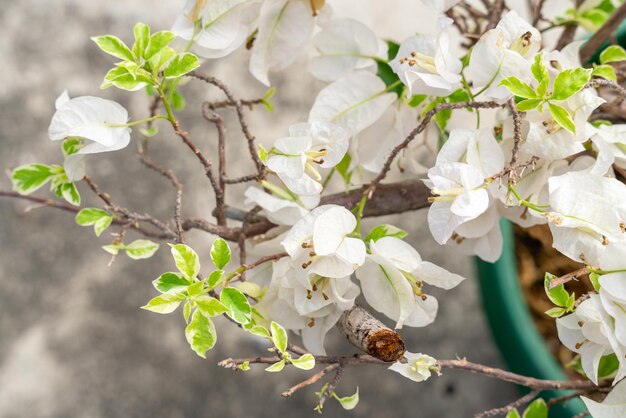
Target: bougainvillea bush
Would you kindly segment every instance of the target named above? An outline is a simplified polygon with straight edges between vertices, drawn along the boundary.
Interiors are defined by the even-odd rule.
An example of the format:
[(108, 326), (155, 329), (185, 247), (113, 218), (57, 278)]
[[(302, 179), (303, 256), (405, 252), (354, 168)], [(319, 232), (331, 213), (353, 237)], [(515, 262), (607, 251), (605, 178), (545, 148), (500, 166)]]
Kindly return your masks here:
[[(155, 313), (182, 315), (191, 352), (240, 372), (257, 366), (275, 374), (290, 366), (310, 372), (306, 380), (284, 391), (285, 397), (308, 385), (318, 385), (318, 401), (310, 407), (321, 413), (327, 400), (338, 401), (346, 410), (357, 407), (360, 393), (341, 397), (334, 391), (348, 367), (378, 367), (403, 376), (411, 386), (456, 368), (523, 385), (533, 391), (513, 403), (483, 412), (480, 416), (547, 417), (551, 405), (581, 396), (592, 417), (626, 417), (626, 156), (626, 112), (623, 107), (626, 50), (612, 43), (617, 26), (626, 17), (626, 6), (617, 1), (562, 2), (556, 13), (544, 13), (544, 0), (530, 0), (516, 8), (503, 1), (422, 0), (439, 14), (436, 34), (421, 34), (416, 18), (415, 35), (403, 40), (381, 40), (375, 28), (336, 13), (322, 0), (189, 0), (168, 30), (156, 31), (141, 23), (134, 25), (132, 43), (110, 34), (92, 38), (96, 47), (111, 58), (101, 86), (150, 96), (149, 115), (129, 115), (122, 104), (94, 96), (73, 97), (65, 90), (56, 99), (48, 132), (49, 139), (58, 143), (64, 158), (51, 165), (35, 162), (12, 169), (13, 191), (0, 191), (1, 196), (25, 199), (74, 213), (77, 225), (92, 227), (96, 236), (113, 231), (113, 240), (102, 248), (113, 258), (149, 259), (158, 249), (172, 251), (171, 270), (152, 280), (155, 294), (142, 308)], [(364, 228), (363, 218), (427, 209), (428, 228), (437, 243), (492, 263), (499, 259), (504, 245), (499, 222), (503, 217), (524, 228), (547, 223), (556, 249), (582, 266), (560, 278), (545, 271), (545, 290), (554, 307), (544, 313), (555, 319), (560, 342), (575, 354), (579, 378), (571, 381), (540, 380), (460, 359), (437, 359), (403, 343), (402, 333), (413, 327), (437, 326), (438, 302), (431, 289), (453, 289), (465, 278), (422, 258), (405, 239), (408, 233), (391, 224)], [(89, 161), (108, 158), (115, 165), (115, 152), (134, 143), (142, 164), (166, 178), (176, 191), (171, 219), (162, 219), (121, 206), (93, 180)], [(312, 99), (308, 119), (294, 124), (268, 148), (257, 144), (253, 132), (264, 128), (247, 124), (248, 112), (272, 112), (273, 79), (302, 56), (308, 57), (308, 72), (325, 84)], [(147, 147), (158, 147), (160, 132), (171, 129), (181, 141), (180, 154), (192, 155), (210, 183), (215, 203), (205, 220), (183, 217), (183, 185), (166, 161), (153, 161)], [(186, 91), (200, 85), (218, 89), (224, 98), (202, 103), (202, 113), (218, 142), (215, 154), (205, 154), (180, 122)], [(203, 71), (203, 63), (228, 59), (233, 50), (248, 49), (250, 76), (268, 88), (264, 97), (241, 99), (235, 88)], [(231, 327), (266, 342), (269, 350), (248, 358), (213, 359), (210, 353), (220, 334), (212, 318), (225, 315)], [(226, 165), (227, 132), (222, 112), (233, 109), (244, 140), (239, 147), (238, 164), (247, 167), (249, 175), (230, 177)], [(185, 235), (192, 228), (215, 236), (208, 259), (200, 259)], [(341, 332), (354, 347), (353, 357), (326, 353), (325, 338), (329, 332)], [(100, 207), (83, 207), (76, 183), (82, 183), (101, 200)], [(595, 291), (576, 295), (567, 289), (571, 280), (588, 280)], [(545, 402), (541, 390), (570, 389), (572, 394)], [(226, 189), (243, 191), (244, 207), (230, 205)], [(376, 318), (390, 320), (393, 330)]]

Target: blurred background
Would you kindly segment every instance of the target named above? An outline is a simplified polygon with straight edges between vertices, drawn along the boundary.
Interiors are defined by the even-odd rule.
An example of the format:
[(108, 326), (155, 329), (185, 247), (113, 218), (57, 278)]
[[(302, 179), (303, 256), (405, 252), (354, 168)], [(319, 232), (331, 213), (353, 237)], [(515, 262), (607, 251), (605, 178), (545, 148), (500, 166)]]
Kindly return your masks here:
[[(169, 252), (164, 245), (151, 260), (132, 261), (121, 254), (109, 268), (110, 257), (100, 247), (111, 242), (107, 232), (97, 239), (90, 228), (77, 227), (71, 214), (48, 208), (38, 208), (16, 199), (0, 198), (0, 417), (285, 417), (311, 416), (321, 383), (296, 393), (290, 400), (279, 394), (311, 373), (289, 370), (280, 374), (266, 374), (260, 366), (245, 374), (222, 369), (216, 363), (224, 358), (262, 355), (265, 346), (218, 318), (218, 345), (203, 360), (192, 352), (186, 343), (181, 313), (163, 316), (138, 309), (156, 294), (150, 282), (173, 266)], [(150, 1), (96, 0), (0, 0), (0, 75), (0, 168), (9, 169), (25, 163), (62, 163), (59, 145), (48, 140), (47, 131), (56, 97), (66, 88), (71, 96), (94, 95), (118, 101), (127, 108), (134, 121), (148, 116), (148, 100), (142, 92), (130, 93), (112, 89), (100, 92), (98, 85), (113, 62), (89, 40), (90, 36), (112, 33), (129, 42), (135, 22), (146, 22), (155, 30), (169, 29), (185, 0)], [(360, 388), (361, 402), (355, 411), (344, 411), (331, 399), (324, 408), (324, 416), (462, 417), (511, 402), (517, 396), (514, 386), (463, 372), (449, 371), (420, 385), (378, 366), (349, 367), (337, 391), (342, 397)], [(427, 353), (437, 358), (467, 357), (471, 361), (502, 367), (480, 307), (472, 261), (434, 243), (426, 226), (426, 211), (375, 221), (394, 223), (410, 232), (409, 240), (424, 258), (469, 278), (457, 288), (444, 293), (433, 291), (441, 303), (436, 323), (424, 329), (404, 328), (402, 334), (410, 351)], [(167, 180), (139, 164), (134, 143), (124, 150), (89, 158), (88, 173), (120, 205), (165, 219), (172, 217), (174, 192)], [(274, 74), (277, 90), (274, 114), (259, 108), (249, 114), (250, 128), (261, 142), (267, 144), (286, 133), (288, 125), (305, 120), (317, 91), (324, 86), (308, 74), (304, 57), (284, 73)], [(435, 28), (435, 15), (416, 0), (359, 1), (329, 0), (337, 15), (363, 20), (381, 36), (399, 41), (416, 31), (429, 32)], [(184, 217), (210, 217), (213, 193), (197, 162), (164, 125), (151, 150), (153, 159), (172, 168), (184, 183)], [(183, 126), (209, 157), (217, 140), (213, 128), (201, 118), (201, 100), (221, 97), (214, 89), (198, 84), (183, 87), (188, 106), (180, 117)], [(266, 89), (247, 73), (248, 51), (242, 50), (225, 59), (204, 64), (203, 70), (224, 79), (238, 97), (250, 99), (262, 96)], [(241, 157), (244, 144), (231, 111), (223, 111), (229, 131), (229, 160), (232, 176), (250, 171), (249, 160)], [(196, 231), (188, 233), (188, 240), (208, 265), (211, 237)], [(327, 340), (327, 352), (351, 354), (356, 351), (333, 330)], [(84, 206), (101, 206), (81, 183)], [(240, 204), (242, 188), (233, 187), (229, 194), (230, 204)], [(10, 180), (2, 175), (0, 189), (10, 189)], [(44, 187), (37, 195), (51, 196)]]

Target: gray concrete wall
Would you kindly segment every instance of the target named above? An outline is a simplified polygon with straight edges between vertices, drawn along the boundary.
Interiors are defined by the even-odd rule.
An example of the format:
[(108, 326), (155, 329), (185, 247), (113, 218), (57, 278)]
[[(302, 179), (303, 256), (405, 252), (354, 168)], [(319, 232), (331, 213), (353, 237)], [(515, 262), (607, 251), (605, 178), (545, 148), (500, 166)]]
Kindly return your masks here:
[[(277, 417), (312, 416), (316, 388), (305, 389), (286, 401), (278, 394), (308, 374), (291, 370), (280, 375), (268, 374), (258, 368), (245, 374), (222, 370), (215, 364), (224, 357), (258, 355), (264, 348), (224, 321), (217, 320), (219, 342), (204, 361), (187, 348), (181, 314), (161, 316), (138, 309), (156, 293), (149, 282), (172, 267), (169, 251), (163, 247), (151, 260), (134, 262), (121, 255), (111, 267), (106, 267), (110, 257), (100, 249), (111, 237), (96, 239), (90, 229), (75, 226), (72, 215), (4, 198), (0, 200), (0, 417)], [(111, 32), (128, 41), (134, 23), (140, 19), (158, 29), (168, 29), (184, 1), (116, 0), (0, 0), (0, 167), (4, 169), (31, 162), (58, 163), (63, 160), (58, 145), (48, 140), (47, 131), (57, 95), (66, 87), (72, 96), (95, 95), (120, 101), (136, 120), (147, 115), (147, 101), (141, 94), (97, 89), (111, 61), (88, 40), (90, 36)], [(351, 394), (359, 385), (362, 399), (356, 411), (346, 413), (331, 401), (325, 410), (325, 416), (458, 417), (510, 402), (517, 394), (512, 386), (453, 370), (419, 385), (377, 366), (349, 368), (337, 392)], [(459, 287), (444, 294), (439, 292), (440, 311), (435, 325), (422, 329), (405, 328), (402, 333), (411, 351), (420, 351), (442, 358), (466, 356), (471, 360), (497, 366), (501, 364), (480, 309), (472, 261), (438, 246), (429, 236), (423, 211), (384, 220), (409, 229), (411, 241), (425, 258), (470, 278)], [(142, 167), (134, 155), (134, 145), (114, 154), (91, 158), (87, 172), (120, 204), (167, 219), (172, 212), (173, 190), (164, 179)], [(305, 119), (316, 89), (322, 87), (306, 73), (303, 60), (278, 80), (275, 114), (255, 110), (250, 119), (252, 129), (262, 142), (268, 143), (283, 133), (289, 124)], [(211, 191), (198, 163), (163, 124), (163, 133), (153, 147), (153, 159), (169, 164), (185, 183), (185, 216), (209, 217), (212, 201)], [(224, 62), (206, 64), (204, 69), (225, 79), (239, 96), (253, 98), (265, 91), (247, 72), (247, 53), (242, 50)], [(215, 132), (200, 119), (199, 105), (204, 98), (218, 96), (203, 86), (188, 88), (188, 108), (181, 122), (209, 156), (215, 144)], [(402, 38), (414, 30), (409, 17), (421, 18), (419, 5), (415, 14), (403, 13), (401, 20), (380, 20), (380, 31), (386, 35)], [(237, 159), (243, 143), (231, 115), (228, 115), (230, 164), (245, 173), (247, 160)], [(380, 3), (360, 0), (358, 15), (378, 23)], [(194, 231), (188, 238), (204, 259), (208, 260), (210, 238)], [(328, 342), (329, 352), (352, 353), (353, 349), (334, 332)], [(87, 205), (100, 205), (82, 185), (80, 190)], [(354, 2), (336, 0), (338, 14), (350, 9)], [(0, 188), (10, 188), (7, 177), (0, 178)], [(229, 197), (238, 202), (236, 189)]]

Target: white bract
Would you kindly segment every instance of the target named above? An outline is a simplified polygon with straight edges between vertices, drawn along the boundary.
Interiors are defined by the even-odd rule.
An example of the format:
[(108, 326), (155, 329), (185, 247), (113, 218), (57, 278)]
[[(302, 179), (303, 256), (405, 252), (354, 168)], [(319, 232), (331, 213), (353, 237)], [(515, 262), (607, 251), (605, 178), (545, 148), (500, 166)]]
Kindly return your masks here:
[(193, 48), (196, 53), (205, 58), (220, 58), (226, 56), (241, 46), (252, 31), (251, 25), (258, 13), (260, 1), (256, 0), (188, 0), (181, 14), (177, 18), (171, 31), (181, 38), (188, 41), (194, 40)]
[(295, 200), (284, 199), (273, 195), (254, 187), (250, 187), (243, 193), (246, 197), (246, 204), (250, 205), (253, 204), (259, 205), (264, 211), (269, 220), (278, 225), (292, 225), (299, 221), (302, 217), (308, 213), (310, 208), (314, 208), (319, 202), (319, 195), (308, 196)]
[[(446, 96), (460, 87), (461, 78), (460, 73), (462, 66), (460, 59), (450, 50), (450, 41), (447, 27), (443, 29), (439, 36), (421, 35), (413, 36), (404, 40), (400, 46), (397, 56), (390, 62), (390, 66), (409, 90), (410, 95), (423, 94), (437, 96)], [(442, 26), (449, 26), (447, 20)]]
[(437, 243), (444, 244), (451, 237), (455, 229), (462, 224), (477, 217), (486, 211), (489, 205), (489, 195), (485, 187), (484, 178), (480, 170), (468, 164), (456, 162), (439, 164), (429, 170), (428, 175), (430, 180), (428, 184), (432, 193), (437, 197), (431, 198), (432, 204), (428, 213), (428, 221), (430, 230)]
[(620, 343), (615, 336), (615, 324), (613, 320), (604, 308), (599, 295), (590, 293), (590, 297), (579, 305), (574, 313), (557, 319), (557, 328), (559, 339), (570, 350), (581, 355), (581, 362), (583, 370), (590, 380), (597, 384), (599, 363), (602, 356), (615, 353), (620, 363), (619, 371), (614, 383), (624, 377), (626, 373), (626, 346)]
[(336, 125), (326, 122), (313, 122), (292, 125), (289, 129), (289, 137), (278, 139), (275, 143), (266, 162), (267, 167), (276, 173), (289, 189), (296, 194), (305, 196), (318, 195), (322, 190), (321, 177), (315, 165), (325, 168), (331, 168), (338, 164), (344, 156), (349, 146), (349, 137), (346, 131)]
[(355, 70), (376, 67), (376, 59), (386, 60), (387, 52), (387, 44), (378, 38), (372, 30), (362, 23), (352, 19), (335, 19), (323, 26), (323, 30), (314, 37), (313, 43), (320, 56), (314, 57), (309, 64), (309, 70), (317, 78), (324, 81), (333, 81)]
[(369, 245), (371, 254), (367, 255), (364, 265), (356, 270), (356, 275), (360, 282), (362, 291), (369, 305), (376, 310), (396, 321), (396, 328), (400, 328), (404, 325), (418, 327), (426, 326), (434, 321), (438, 307), (438, 302), (434, 297), (423, 293), (422, 288), (424, 283), (446, 289), (450, 289), (458, 285), (464, 278), (448, 271), (432, 263), (423, 261), (415, 249), (400, 239), (393, 237), (383, 237), (376, 241), (370, 241)]
[(407, 359), (407, 363), (397, 362), (388, 367), (388, 369), (399, 373), (405, 377), (416, 382), (421, 382), (426, 380), (431, 376), (431, 372), (434, 371), (439, 372), (437, 365), (437, 360), (427, 354), (405, 352), (403, 356)]
[(128, 113), (121, 105), (113, 101), (90, 96), (85, 96), (71, 99), (65, 90), (55, 102), (56, 112), (51, 121), (48, 132), (51, 140), (62, 140), (75, 137), (80, 138), (82, 145), (78, 151), (66, 157), (64, 167), (69, 181), (78, 181), (84, 177), (84, 157), (88, 154), (107, 152), (121, 149), (129, 145), (131, 128), (127, 127), (128, 119)]
[(325, 277), (339, 278), (347, 276), (364, 263), (366, 251), (365, 245), (362, 240), (348, 236), (355, 230), (356, 220), (353, 214), (345, 208), (335, 205), (323, 205), (313, 210), (293, 226), (282, 243), (286, 251), (292, 259), (297, 268), (297, 276), (306, 287), (308, 280), (308, 275), (314, 274)]
[(615, 386), (612, 390), (601, 403), (595, 401), (583, 396), (581, 398), (593, 418), (621, 418), (626, 416), (626, 379)]
[(484, 95), (490, 98), (504, 101), (513, 95), (504, 87), (499, 85), (502, 80), (511, 76), (515, 76), (524, 81), (530, 81), (532, 77), (530, 69), (531, 63), (530, 59), (538, 52), (541, 46), (541, 39), (539, 31), (524, 20), (514, 11), (509, 11), (501, 20), (495, 28), (484, 33), (472, 50), (469, 64), (465, 74), (473, 83), (476, 88), (486, 89)]
[(458, 128), (451, 131), (448, 138), (437, 156), (436, 164), (459, 162), (467, 163), (473, 167), (479, 169), (484, 177), (489, 177), (501, 171), (504, 167), (504, 155), (493, 134), (492, 129), (487, 128), (478, 130), (471, 130)]
[(610, 169), (612, 164), (616, 164), (623, 168), (626, 167), (626, 125), (621, 124), (619, 125), (602, 125), (597, 128), (591, 139), (598, 152), (595, 165), (592, 170), (592, 174), (605, 175)]

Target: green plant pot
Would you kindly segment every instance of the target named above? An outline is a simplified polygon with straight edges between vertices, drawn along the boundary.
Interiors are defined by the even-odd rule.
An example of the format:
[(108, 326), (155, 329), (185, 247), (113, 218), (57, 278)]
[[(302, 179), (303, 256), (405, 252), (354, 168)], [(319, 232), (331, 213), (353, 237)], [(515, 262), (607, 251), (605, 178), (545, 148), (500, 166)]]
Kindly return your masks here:
[[(504, 241), (502, 257), (494, 264), (477, 260), (477, 266), (482, 302), (493, 337), (509, 370), (516, 373), (537, 378), (555, 380), (568, 379), (561, 366), (551, 353), (535, 325), (518, 280), (512, 225), (507, 221), (500, 221)], [(550, 408), (550, 418), (570, 418), (586, 410), (581, 400), (577, 398)], [(571, 391), (543, 391), (540, 396), (547, 399), (571, 393)]]

